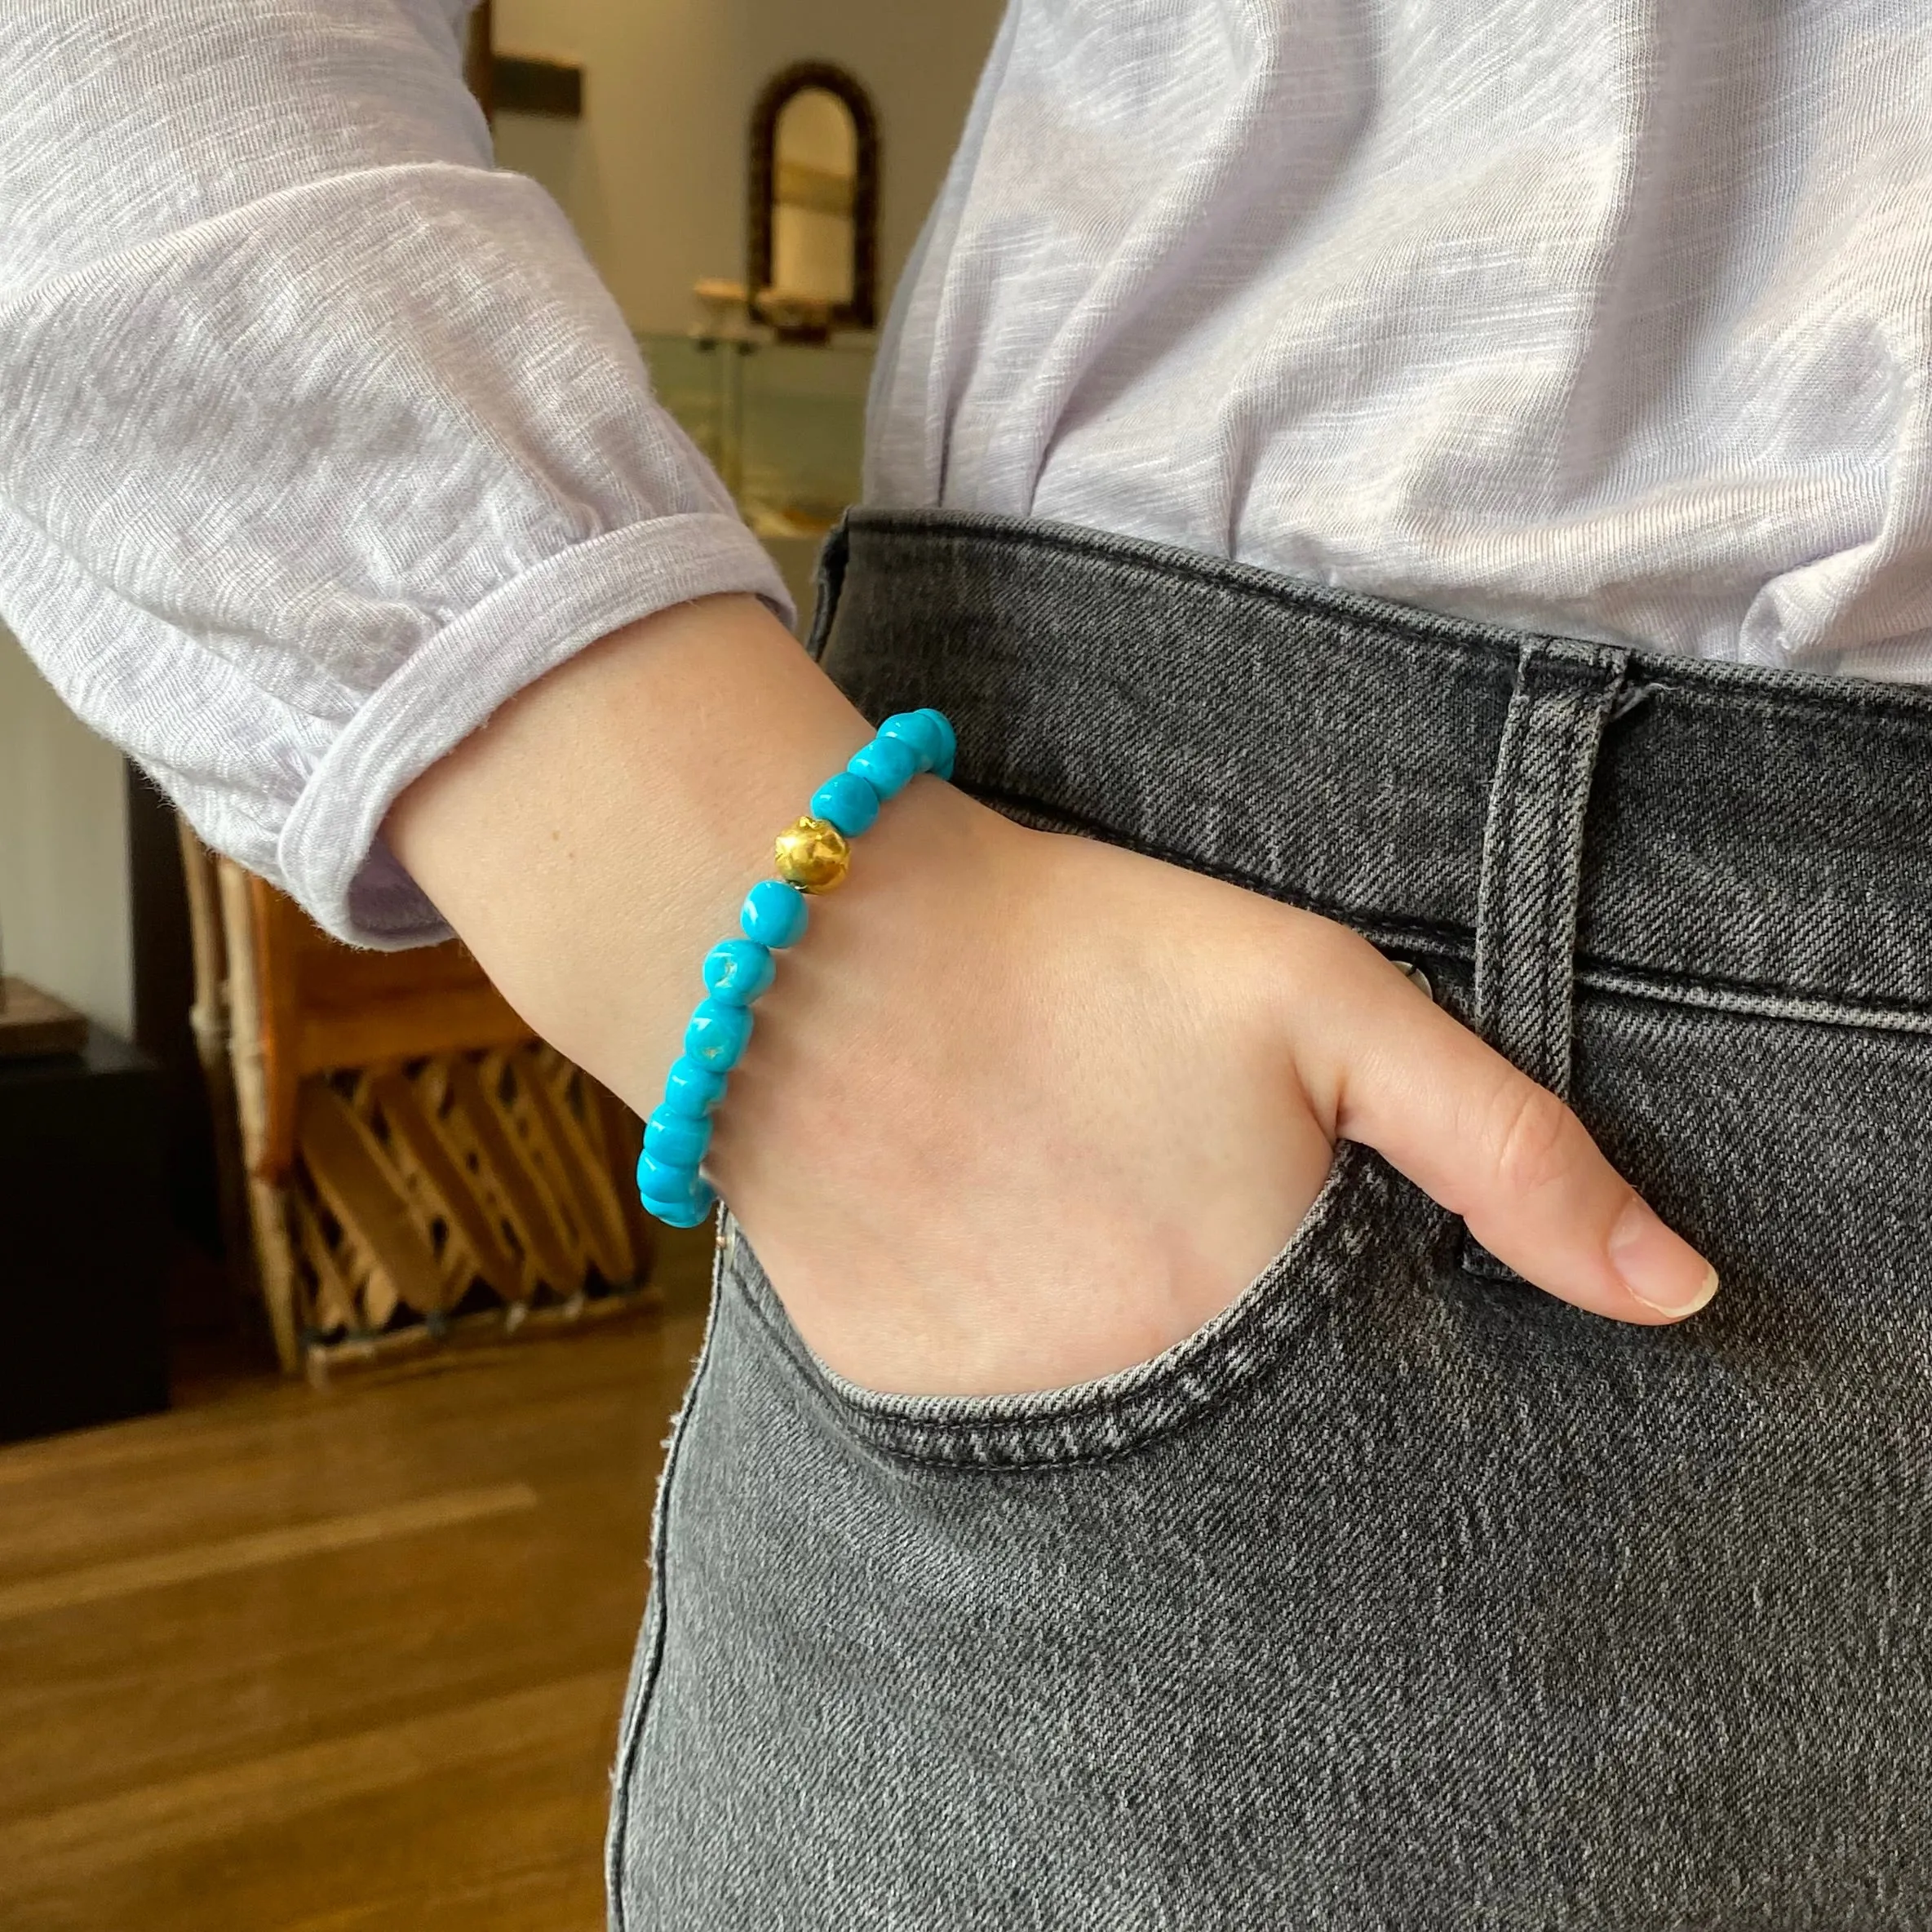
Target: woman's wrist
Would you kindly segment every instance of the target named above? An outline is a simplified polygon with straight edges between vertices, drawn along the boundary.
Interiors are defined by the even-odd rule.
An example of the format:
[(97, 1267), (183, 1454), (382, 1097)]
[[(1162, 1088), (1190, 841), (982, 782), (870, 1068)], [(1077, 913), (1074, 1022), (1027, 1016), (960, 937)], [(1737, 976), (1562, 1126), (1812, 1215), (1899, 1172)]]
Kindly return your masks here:
[(813, 922), (813, 902), (837, 891), (850, 877), (854, 848), (913, 780), (928, 773), (942, 781), (952, 775), (955, 749), (953, 727), (937, 710), (917, 710), (888, 716), (870, 740), (813, 791), (806, 812), (781, 831), (773, 847), (775, 874), (753, 884), (739, 909), (737, 932), (720, 938), (707, 951), (700, 968), (705, 990), (689, 1014), (679, 1057), (666, 1075), (662, 1101), (648, 1115), (636, 1181), (646, 1210), (676, 1226), (692, 1227), (708, 1216), (718, 1197), (702, 1168), (713, 1133), (712, 1116), (752, 1038), (756, 1007), (777, 979), (780, 958), (805, 937)]
[(869, 727), (772, 615), (752, 599), (711, 599), (658, 614), (595, 645), (520, 695), (401, 795), (384, 825), (391, 847), (518, 1010), (538, 1031), (645, 1111), (677, 1049), (703, 951), (733, 924), (747, 888), (769, 871), (773, 837), (819, 782), (870, 737)]

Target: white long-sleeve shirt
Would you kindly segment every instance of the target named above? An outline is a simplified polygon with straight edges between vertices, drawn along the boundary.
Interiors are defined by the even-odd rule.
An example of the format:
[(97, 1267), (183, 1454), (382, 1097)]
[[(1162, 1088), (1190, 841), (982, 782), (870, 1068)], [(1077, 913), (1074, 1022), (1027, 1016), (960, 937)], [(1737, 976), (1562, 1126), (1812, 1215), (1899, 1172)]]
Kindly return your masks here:
[[(1651, 647), (1889, 678), (1932, 676), (1932, 17), (1909, 0), (1015, 0), (882, 349), (869, 438), (874, 500), (999, 511), (1139, 534), (1465, 614)], [(376, 945), (440, 937), (441, 922), (377, 838), (396, 794), (521, 686), (618, 624), (698, 594), (784, 591), (702, 461), (655, 402), (626, 327), (554, 206), (527, 179), (492, 171), (486, 132), (458, 76), (461, 0), (15, 0), (0, 53), (0, 611), (76, 711), (144, 764), (211, 842), (288, 888), (334, 931)]]

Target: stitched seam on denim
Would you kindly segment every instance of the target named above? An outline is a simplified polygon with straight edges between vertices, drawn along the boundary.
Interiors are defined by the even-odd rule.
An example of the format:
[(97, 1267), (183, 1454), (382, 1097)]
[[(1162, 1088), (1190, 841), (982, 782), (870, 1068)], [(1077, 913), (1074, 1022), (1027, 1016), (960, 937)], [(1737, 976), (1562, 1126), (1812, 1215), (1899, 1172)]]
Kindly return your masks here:
[(1801, 990), (1759, 990), (1747, 984), (1715, 981), (1693, 982), (1680, 978), (1669, 980), (1669, 992), (1657, 991), (1658, 977), (1633, 970), (1591, 964), (1580, 964), (1576, 982), (1590, 990), (1653, 1004), (1687, 1007), (1694, 1010), (1732, 1013), (1788, 1023), (1888, 1033), (1932, 1033), (1932, 1000), (1922, 1003), (1899, 1001), (1889, 1007), (1874, 1000), (1848, 999)]
[[(1574, 955), (1558, 957), (1558, 930), (1566, 879), (1579, 858), (1565, 839), (1561, 846), (1552, 835), (1543, 854), (1544, 887), (1539, 929), (1531, 940), (1537, 968), (1537, 1079), (1559, 1093), (1566, 1088), (1567, 1068), (1558, 1060), (1556, 1009), (1558, 999), (1567, 999)], [(1568, 696), (1559, 701), (1559, 737), (1549, 791), (1551, 811), (1545, 815), (1545, 835), (1557, 831), (1556, 813), (1563, 812), (1562, 829), (1567, 829), (1567, 809), (1575, 762), (1579, 705)]]
[[(849, 521), (854, 532), (906, 537), (958, 537), (1067, 552), (1184, 577), (1202, 584), (1233, 585), (1287, 609), (1309, 610), (1357, 627), (1395, 631), (1422, 643), (1477, 644), (1497, 654), (1518, 649), (1524, 636), (1572, 651), (1617, 650), (1638, 667), (1646, 682), (1669, 694), (1722, 706), (1740, 703), (1779, 711), (1843, 716), (1849, 708), (1905, 727), (1932, 728), (1932, 696), (1874, 680), (1784, 667), (1762, 667), (1646, 651), (1630, 645), (1605, 645), (1552, 633), (1514, 633), (1326, 586), (1284, 582), (1252, 566), (1073, 526), (1017, 524), (999, 517), (862, 510)], [(1795, 688), (1775, 692), (1743, 680), (1747, 675), (1792, 680)]]
[[(1278, 882), (1156, 842), (1135, 839), (1071, 812), (961, 777), (959, 783), (970, 795), (1017, 821), (1043, 830), (1067, 832), (1150, 856), (1333, 919), (1363, 933), (1385, 935), (1391, 943), (1426, 942), (1438, 957), (1466, 964), (1472, 960), (1475, 937), (1472, 928), (1368, 909), (1312, 894), (1285, 892)], [(1847, 995), (1828, 989), (1771, 982), (1740, 981), (1682, 969), (1632, 965), (1605, 955), (1578, 954), (1575, 971), (1577, 981), (1602, 986), (1622, 978), (1642, 986), (1644, 997), (1704, 1007), (1717, 999), (1771, 999), (1827, 1004), (1868, 1013), (1932, 1017), (1932, 996), (1925, 1001), (1876, 995)]]
[[(847, 1418), (858, 1420), (869, 1428), (964, 1433), (1052, 1427), (1117, 1411), (1121, 1405), (1164, 1392), (1168, 1381), (1186, 1373), (1186, 1363), (1156, 1357), (1144, 1367), (1154, 1371), (1143, 1385), (1109, 1389), (1104, 1378), (1087, 1397), (1010, 1423), (999, 1419), (956, 1422), (884, 1413), (831, 1384), (821, 1367), (800, 1352), (801, 1341), (773, 1319), (764, 1303), (765, 1295), (775, 1294), (760, 1267), (760, 1292), (747, 1296), (768, 1327)], [(1272, 1319), (1275, 1311), (1265, 1294), (1258, 1292), (1244, 1306), (1231, 1305), (1221, 1316), (1166, 1353), (1178, 1355), (1196, 1339), (1203, 1340), (1202, 1353), (1219, 1352), (1218, 1344), (1243, 1340), (1251, 1330)], [(1303, 1230), (1310, 1242), (1324, 1234), (1339, 1239), (1357, 1227), (1354, 1193), (1366, 1193), (1371, 1171), (1364, 1159), (1359, 1170), (1346, 1173), (1322, 1223), (1308, 1222)], [(1278, 1266), (1286, 1267), (1292, 1250), (1278, 1257)]]
[[(1292, 1301), (1280, 1299), (1281, 1282), (1271, 1283), (1208, 1339), (1200, 1369), (1182, 1360), (1163, 1364), (1142, 1385), (1035, 1416), (960, 1422), (889, 1416), (849, 1406), (847, 1420), (880, 1446), (909, 1459), (1002, 1468), (1017, 1461), (1088, 1460), (1094, 1453), (1123, 1454), (1172, 1430), (1198, 1412), (1218, 1406), (1267, 1371), (1306, 1326), (1310, 1314), (1334, 1299), (1343, 1270), (1358, 1265), (1376, 1233), (1363, 1209), (1382, 1189), (1369, 1187), (1367, 1168), (1349, 1176), (1351, 1194), (1337, 1209), (1332, 1224), (1308, 1230), (1323, 1246), (1319, 1283), (1302, 1283)], [(1095, 1442), (1089, 1431), (1104, 1422), (1110, 1441)]]
[[(1540, 902), (1537, 931), (1528, 937), (1535, 1006), (1534, 1017), (1536, 1061), (1532, 1076), (1546, 1087), (1560, 1091), (1562, 1072), (1555, 1058), (1556, 1032), (1553, 1011), (1559, 992), (1555, 968), (1555, 938), (1563, 869), (1570, 855), (1558, 855), (1547, 820), (1553, 813), (1545, 815)], [(1561, 738), (1553, 779), (1560, 779), (1571, 757), (1574, 713), (1566, 707), (1559, 712)], [(1559, 783), (1550, 786), (1552, 808), (1559, 804), (1562, 793)], [(1573, 962), (1562, 962), (1566, 974)]]
[(1095, 1411), (1073, 1420), (984, 1425), (882, 1426), (875, 1419), (846, 1417), (845, 1425), (877, 1452), (924, 1468), (989, 1472), (1085, 1466), (1135, 1455), (1224, 1408), (1293, 1363), (1302, 1339), (1338, 1305), (1340, 1285), (1331, 1281), (1297, 1306), (1293, 1320), (1278, 1319), (1253, 1340), (1252, 1349), (1239, 1364), (1226, 1365), (1210, 1384), (1143, 1396), (1114, 1411)]
[(1589, 810), (1603, 747), (1626, 673), (1626, 664), (1618, 662), (1579, 705), (1574, 716), (1575, 744), (1569, 777), (1570, 789), (1562, 827), (1564, 845), (1562, 862), (1566, 894), (1563, 919), (1561, 967), (1566, 982), (1563, 1020), (1565, 1035), (1561, 1049), (1566, 1090), (1571, 1055), (1574, 991), (1584, 861), (1587, 845)]
[(1478, 1030), (1486, 1040), (1507, 1052), (1499, 1036), (1504, 1033), (1509, 985), (1509, 935), (1517, 884), (1514, 853), (1521, 805), (1520, 769), (1533, 721), (1533, 700), (1525, 682), (1534, 647), (1527, 640), (1518, 652), (1516, 675), (1491, 782), (1480, 860), (1475, 955), (1475, 1013)]
[[(1596, 762), (1582, 741), (1593, 711), (1580, 691), (1565, 694), (1560, 760), (1553, 788), (1562, 815), (1554, 826), (1562, 840), (1546, 857), (1543, 928), (1536, 938), (1542, 968), (1539, 1079), (1566, 1099), (1570, 1083), (1570, 1012), (1575, 964), (1576, 911), (1582, 852), (1581, 822)], [(1599, 716), (1606, 688), (1600, 686), (1596, 693)], [(1567, 917), (1560, 917), (1559, 906), (1566, 907)]]
[(1572, 776), (1572, 791), (1564, 826), (1566, 845), (1564, 864), (1569, 896), (1564, 926), (1562, 968), (1566, 978), (1564, 1016), (1565, 1036), (1562, 1046), (1562, 1095), (1567, 1100), (1574, 1048), (1575, 990), (1578, 970), (1583, 872), (1588, 844), (1589, 810), (1605, 740), (1619, 714), (1629, 672), (1628, 658), (1619, 653), (1589, 704), (1580, 711), (1578, 723), (1586, 738)]
[[(1551, 835), (1553, 818), (1563, 801), (1563, 781), (1573, 754), (1575, 708), (1566, 693), (1553, 693), (1547, 701), (1555, 708), (1556, 742), (1547, 748), (1548, 761), (1524, 805), (1535, 811), (1540, 835), (1536, 854), (1541, 873), (1535, 927), (1517, 938), (1528, 969), (1528, 991), (1535, 1008), (1530, 1017), (1535, 1060), (1531, 1076), (1545, 1087), (1556, 1088), (1560, 1070), (1554, 1064), (1551, 1009), (1559, 992), (1553, 966), (1554, 935), (1562, 869), (1571, 855), (1558, 853)], [(1563, 961), (1566, 974), (1571, 962)]]
[[(998, 1456), (969, 1459), (939, 1450), (868, 1442), (871, 1450), (899, 1466), (914, 1468), (924, 1476), (949, 1481), (982, 1480), (986, 1476), (1068, 1474), (1114, 1463), (1143, 1453), (1213, 1419), (1239, 1400), (1258, 1394), (1292, 1371), (1315, 1331), (1335, 1320), (1344, 1305), (1343, 1295), (1332, 1287), (1302, 1311), (1302, 1320), (1273, 1336), (1268, 1354), (1245, 1374), (1231, 1377), (1212, 1395), (1185, 1407), (1163, 1424), (1140, 1429), (1117, 1444), (1103, 1447), (1084, 1444), (1061, 1454)], [(1366, 1260), (1373, 1251), (1366, 1248), (1358, 1260)]]
[(670, 1613), (667, 1554), (673, 1485), (692, 1414), (715, 1353), (722, 1255), (714, 1256), (712, 1302), (698, 1358), (676, 1417), (660, 1482), (651, 1542), (651, 1593), (654, 1603), (649, 1654), (640, 1673), (636, 1700), (619, 1737), (605, 1863), (612, 1932), (625, 1932), (629, 1916), (622, 1885), (629, 1823), (629, 1800), (666, 1650)]
[(1618, 976), (1714, 994), (1748, 997), (1765, 996), (1814, 1003), (1877, 1013), (1893, 1013), (1904, 1017), (1932, 1013), (1932, 1003), (1920, 999), (1875, 995), (1854, 995), (1773, 981), (1738, 981), (1679, 969), (1649, 968), (1593, 955), (1579, 960), (1578, 977), (1602, 978)]
[[(1010, 1448), (995, 1440), (986, 1444), (984, 1453), (959, 1453), (965, 1435), (937, 1437), (931, 1429), (911, 1439), (891, 1439), (867, 1424), (854, 1427), (849, 1416), (844, 1423), (875, 1451), (897, 1463), (950, 1477), (1074, 1470), (1118, 1461), (1137, 1455), (1206, 1420), (1291, 1369), (1309, 1335), (1323, 1322), (1332, 1319), (1340, 1304), (1340, 1296), (1332, 1283), (1300, 1310), (1300, 1318), (1269, 1333), (1267, 1349), (1248, 1367), (1226, 1376), (1211, 1390), (1176, 1402), (1170, 1411), (1155, 1417), (1123, 1420), (1118, 1441), (1066, 1440), (1054, 1451)], [(1015, 1436), (1045, 1436), (1052, 1433), (1042, 1425), (1019, 1425), (1012, 1430)]]
[[(1246, 1375), (1229, 1379), (1225, 1385), (1160, 1427), (1149, 1428), (1113, 1445), (1081, 1444), (1052, 1455), (968, 1456), (880, 1441), (871, 1429), (856, 1425), (852, 1413), (782, 1340), (764, 1310), (753, 1303), (754, 1316), (780, 1345), (792, 1398), (829, 1418), (845, 1447), (873, 1458), (894, 1472), (944, 1482), (982, 1482), (990, 1476), (1071, 1476), (1139, 1455), (1211, 1420), (1239, 1399), (1256, 1393), (1292, 1372), (1314, 1331), (1333, 1322), (1345, 1305), (1341, 1293), (1331, 1292), (1305, 1307), (1302, 1323), (1277, 1335), (1266, 1357)], [(1367, 1246), (1354, 1260), (1369, 1261), (1377, 1251)]]
[[(792, 1372), (846, 1433), (870, 1450), (904, 1463), (970, 1471), (1090, 1465), (1132, 1454), (1225, 1404), (1294, 1357), (1298, 1340), (1336, 1301), (1344, 1282), (1388, 1243), (1392, 1233), (1387, 1178), (1367, 1149), (1353, 1146), (1328, 1221), (1302, 1230), (1310, 1245), (1319, 1243), (1319, 1282), (1300, 1282), (1291, 1298), (1282, 1298), (1279, 1282), (1262, 1285), (1168, 1354), (1146, 1364), (1147, 1380), (1122, 1389), (1097, 1385), (1091, 1398), (1037, 1415), (956, 1420), (882, 1415), (840, 1389), (764, 1304), (769, 1283), (739, 1278), (742, 1297), (783, 1354)], [(1300, 1236), (1269, 1273), (1286, 1273), (1304, 1242)], [(1199, 1365), (1189, 1361), (1186, 1352), (1199, 1340)], [(1104, 1438), (1092, 1433), (1103, 1421), (1108, 1425)]]
[[(1400, 913), (1285, 888), (1279, 881), (1164, 842), (1122, 832), (1066, 807), (961, 773), (959, 782), (970, 794), (1017, 821), (1043, 830), (1066, 831), (1156, 857), (1335, 919), (1360, 932), (1385, 937), (1390, 944), (1420, 943), (1451, 959), (1468, 961), (1476, 949), (1476, 932), (1471, 925)], [(1877, 1017), (1895, 1015), (1910, 1021), (1927, 1011), (1927, 1002), (1916, 996), (1848, 991), (1839, 983), (1739, 979), (1685, 968), (1632, 962), (1611, 955), (1579, 952), (1575, 975), (1606, 983), (1623, 975), (1643, 985), (1646, 997), (1728, 1010), (1756, 1010), (1734, 1003), (1781, 999), (1841, 1007)]]
[[(1932, 721), (1932, 701), (1919, 698), (1920, 710), (1885, 702), (1891, 691), (1872, 680), (1846, 676), (1833, 680), (1827, 674), (1779, 670), (1769, 674), (1842, 685), (1844, 692), (1810, 690), (1775, 692), (1746, 685), (1714, 685), (1651, 675), (1656, 657), (1643, 654), (1645, 681), (1672, 697), (1707, 711), (1744, 707), (1810, 722), (1821, 712), (1830, 720), (1855, 721), (1862, 731), (1876, 723), (1903, 733), (1921, 735)], [(1686, 659), (1686, 666), (1699, 665), (1708, 670), (1707, 661)]]

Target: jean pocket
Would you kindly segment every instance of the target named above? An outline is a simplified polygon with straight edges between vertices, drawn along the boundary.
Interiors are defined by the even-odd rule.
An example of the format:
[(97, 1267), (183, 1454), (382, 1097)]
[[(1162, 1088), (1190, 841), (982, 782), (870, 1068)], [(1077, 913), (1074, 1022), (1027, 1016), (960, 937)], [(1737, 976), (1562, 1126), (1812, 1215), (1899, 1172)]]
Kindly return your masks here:
[(741, 1296), (839, 1425), (868, 1447), (896, 1458), (925, 1464), (1001, 1469), (1092, 1461), (1127, 1454), (1177, 1429), (1278, 1367), (1342, 1293), (1372, 1271), (1375, 1250), (1389, 1228), (1396, 1176), (1371, 1150), (1343, 1141), (1321, 1193), (1284, 1248), (1228, 1306), (1194, 1332), (1150, 1360), (1103, 1378), (1043, 1392), (985, 1397), (926, 1397), (882, 1394), (848, 1381), (818, 1360), (794, 1329), (747, 1243), (734, 1235), (724, 1272), (728, 1286)]

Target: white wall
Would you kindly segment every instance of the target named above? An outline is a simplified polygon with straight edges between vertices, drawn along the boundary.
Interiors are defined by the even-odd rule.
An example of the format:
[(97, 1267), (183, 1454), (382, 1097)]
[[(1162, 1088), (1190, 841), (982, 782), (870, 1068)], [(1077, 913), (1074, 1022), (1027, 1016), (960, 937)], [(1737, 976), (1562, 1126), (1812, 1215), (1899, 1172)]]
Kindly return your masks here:
[(8, 973), (30, 980), (125, 1037), (132, 1026), (131, 944), (126, 817), (126, 768), (119, 752), (87, 730), (66, 710), (11, 636), (0, 628), (0, 937)]
[(495, 0), (499, 51), (580, 62), (585, 69), (583, 119), (575, 122), (500, 115), (496, 135), (499, 163), (534, 175), (561, 202), (631, 323), (644, 330), (680, 331), (695, 318), (690, 286), (704, 277), (738, 279), (744, 272), (748, 117), (762, 85), (780, 68), (804, 59), (828, 60), (849, 69), (867, 86), (879, 110), (881, 135), (880, 302), (886, 303), (943, 176), (1004, 7), (999, 0)]

